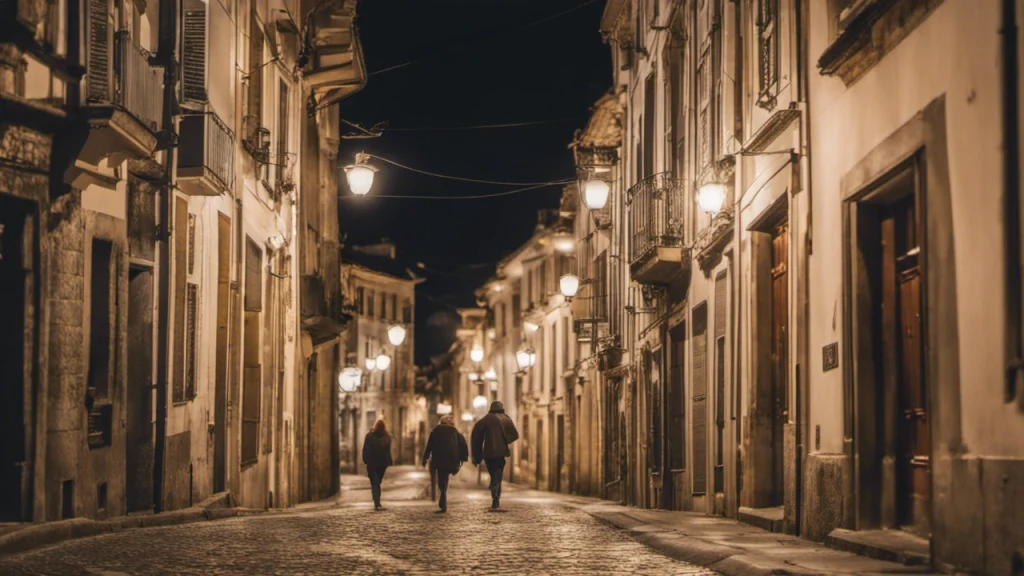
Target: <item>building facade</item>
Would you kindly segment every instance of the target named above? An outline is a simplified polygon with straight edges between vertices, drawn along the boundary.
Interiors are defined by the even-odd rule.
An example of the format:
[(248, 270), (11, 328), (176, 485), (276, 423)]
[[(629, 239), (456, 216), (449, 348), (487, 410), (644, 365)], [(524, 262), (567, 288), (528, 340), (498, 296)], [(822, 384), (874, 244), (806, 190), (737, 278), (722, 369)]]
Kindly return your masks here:
[[(414, 362), (414, 349), (415, 288), (422, 280), (396, 260), (394, 245), (388, 243), (369, 247), (355, 247), (346, 257), (340, 273), (346, 296), (354, 305), (354, 317), (346, 333), (345, 366), (362, 370), (360, 385), (354, 392), (341, 392), (341, 439), (342, 469), (366, 472), (361, 459), (363, 438), (379, 417), (384, 419), (392, 436), (392, 455), (396, 464), (415, 464), (422, 453), (428, 432), (426, 397), (416, 395), (416, 368)], [(396, 346), (390, 338), (389, 332), (395, 325), (405, 330), (404, 341)], [(387, 366), (381, 364), (382, 356), (387, 358)]]
[[(1020, 570), (1020, 464), (1024, 451), (1020, 372), (1019, 39), (1013, 34), (1021, 14), (1019, 2), (723, 0), (608, 0), (600, 26), (613, 54), (613, 84), (572, 144), (584, 202), (575, 220), (575, 269), (581, 288), (568, 307), (577, 336), (573, 377), (582, 406), (571, 423), (570, 487), (632, 505), (726, 515), (775, 530), (840, 544), (868, 534), (916, 538), (937, 569), (1010, 575)], [(536, 366), (559, 365), (559, 353), (538, 344)], [(529, 398), (519, 406), (520, 418), (539, 409)], [(541, 464), (542, 486), (552, 487), (550, 465)], [(528, 424), (526, 451), (540, 424)], [(536, 475), (529, 453), (519, 464)], [(591, 203), (604, 189), (608, 201)]]
[[(336, 419), (322, 418), (307, 426), (305, 411), (313, 400), (298, 388), (301, 372), (300, 311), (311, 306), (297, 279), (308, 270), (298, 260), (323, 249), (298, 233), (298, 217), (308, 206), (334, 202), (334, 159), (330, 153), (304, 158), (307, 140), (331, 140), (338, 122), (334, 103), (364, 86), (365, 72), (353, 22), (355, 2), (120, 2), (71, 1), (3, 3), (0, 18), (0, 207), (5, 293), (19, 295), (0, 323), (13, 346), (4, 364), (22, 366), (19, 377), (3, 381), (5, 431), (15, 440), (0, 462), (5, 520), (33, 522), (185, 508), (219, 494), (233, 504), (262, 508), (286, 506), (337, 490)], [(331, 373), (324, 393), (332, 400), (336, 374)], [(337, 239), (337, 229), (326, 219), (321, 231)], [(300, 14), (304, 34), (288, 14)]]

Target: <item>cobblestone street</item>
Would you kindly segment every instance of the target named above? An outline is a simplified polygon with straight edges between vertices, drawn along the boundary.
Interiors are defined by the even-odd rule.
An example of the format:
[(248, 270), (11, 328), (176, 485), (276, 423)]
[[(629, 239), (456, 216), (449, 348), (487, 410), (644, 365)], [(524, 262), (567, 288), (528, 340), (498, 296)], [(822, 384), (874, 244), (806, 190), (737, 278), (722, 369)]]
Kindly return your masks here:
[[(0, 573), (5, 575), (238, 574), (554, 574), (714, 574), (706, 570), (661, 556), (618, 530), (540, 493), (507, 489), (502, 501), (504, 512), (490, 513), (488, 492), (464, 487), (451, 491), (448, 514), (438, 514), (431, 500), (388, 502), (388, 491), (384, 495), (385, 512), (373, 512), (368, 502), (347, 502), (338, 507), (306, 512), (275, 514), (161, 528), (140, 529), (68, 542), (0, 560)], [(360, 490), (348, 494), (361, 497)]]

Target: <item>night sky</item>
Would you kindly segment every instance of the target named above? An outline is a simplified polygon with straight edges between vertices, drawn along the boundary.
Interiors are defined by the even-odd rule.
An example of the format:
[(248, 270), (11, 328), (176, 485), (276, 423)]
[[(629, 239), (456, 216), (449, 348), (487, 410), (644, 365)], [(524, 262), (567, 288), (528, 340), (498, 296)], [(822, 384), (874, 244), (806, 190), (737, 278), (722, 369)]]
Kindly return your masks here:
[[(358, 22), (369, 78), (367, 87), (339, 105), (341, 118), (367, 128), (386, 122), (388, 127), (379, 138), (341, 141), (340, 162), (350, 163), (356, 152), (364, 151), (425, 171), (477, 179), (519, 182), (539, 182), (572, 178), (575, 173), (569, 145), (575, 130), (584, 126), (592, 104), (610, 88), (610, 53), (598, 30), (603, 1), (594, 0), (364, 0), (358, 5)], [(424, 176), (375, 160), (378, 170), (370, 196), (355, 199), (341, 182), (339, 216), (346, 245), (373, 243), (387, 236), (397, 244), (399, 258), (413, 266), (424, 263), (418, 273), (428, 278), (417, 301), (417, 363), (447, 348), (455, 333), (436, 313), (447, 303), (472, 304), (472, 290), (493, 272), (493, 263), (511, 252), (532, 234), (538, 209), (558, 207), (560, 185), (492, 199), (462, 200), (387, 199), (386, 195), (463, 196), (504, 192), (516, 187), (476, 184)], [(426, 130), (422, 129), (539, 122), (546, 123), (519, 127), (454, 130)], [(342, 134), (359, 132), (342, 122)]]

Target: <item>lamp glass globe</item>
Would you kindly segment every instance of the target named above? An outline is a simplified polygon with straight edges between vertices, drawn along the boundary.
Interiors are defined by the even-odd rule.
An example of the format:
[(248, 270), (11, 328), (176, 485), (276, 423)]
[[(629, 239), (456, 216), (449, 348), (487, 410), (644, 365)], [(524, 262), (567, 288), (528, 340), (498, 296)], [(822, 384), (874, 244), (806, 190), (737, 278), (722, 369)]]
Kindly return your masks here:
[(700, 208), (706, 213), (714, 215), (721, 211), (727, 194), (727, 188), (724, 183), (706, 183), (699, 189), (697, 199)]
[(574, 297), (578, 292), (580, 281), (579, 277), (573, 274), (563, 274), (559, 280), (559, 285), (562, 295), (568, 298)]
[(389, 367), (391, 363), (391, 357), (385, 354), (380, 354), (376, 359), (376, 366), (378, 370), (382, 371), (386, 371)]
[(472, 404), (475, 409), (482, 409), (487, 407), (488, 403), (488, 399), (485, 396), (479, 395), (473, 398)]
[(470, 357), (474, 363), (478, 363), (482, 361), (484, 357), (484, 351), (481, 347), (477, 346), (471, 350)]
[(610, 188), (608, 183), (599, 179), (588, 179), (584, 186), (584, 202), (589, 209), (594, 210), (601, 210), (606, 204), (609, 196)]
[(372, 186), (374, 178), (374, 170), (368, 166), (364, 165), (353, 165), (345, 168), (346, 178), (352, 193), (360, 196), (368, 194)]
[(403, 326), (397, 325), (392, 325), (388, 331), (388, 338), (391, 344), (395, 346), (400, 346), (404, 342), (406, 335), (406, 330)]

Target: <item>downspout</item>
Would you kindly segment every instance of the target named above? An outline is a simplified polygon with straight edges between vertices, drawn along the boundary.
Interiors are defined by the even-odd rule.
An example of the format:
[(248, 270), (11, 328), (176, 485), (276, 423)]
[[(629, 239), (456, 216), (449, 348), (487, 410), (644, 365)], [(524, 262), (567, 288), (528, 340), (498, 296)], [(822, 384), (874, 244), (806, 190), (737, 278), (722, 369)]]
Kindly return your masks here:
[[(730, 303), (730, 335), (732, 363), (732, 404), (733, 438), (732, 447), (735, 452), (733, 456), (733, 484), (734, 512), (733, 517), (737, 517), (742, 495), (742, 460), (741, 456), (742, 426), (742, 386), (740, 380), (740, 371), (741, 345), (740, 341), (741, 321), (738, 315), (741, 311), (742, 283), (737, 275), (742, 273), (743, 266), (742, 245), (742, 211), (737, 209), (734, 214), (733, 239), (733, 256), (728, 265), (728, 278), (733, 288)], [(743, 5), (737, 0), (729, 0), (734, 4), (736, 77), (734, 91), (734, 132), (741, 148), (745, 139), (743, 114), (744, 98), (744, 74)], [(735, 166), (734, 182), (741, 185), (744, 180), (743, 157), (737, 154)], [(734, 199), (739, 193), (738, 186), (734, 186)], [(729, 510), (730, 506), (726, 506), (726, 515), (730, 517)], [(723, 455), (723, 466), (726, 459)]]
[(1018, 394), (1018, 387), (1024, 367), (1024, 343), (1022, 339), (1022, 299), (1020, 210), (1019, 123), (1019, 86), (1017, 26), (1016, 19), (1016, 0), (1002, 0), (1002, 20), (1000, 32), (1002, 43), (1002, 75), (1004, 143), (1003, 173), (1004, 195), (1005, 274), (1006, 310), (1005, 318), (1006, 346), (1005, 401), (1012, 402)]
[(798, 271), (797, 286), (799, 302), (798, 342), (796, 380), (796, 444), (795, 517), (798, 535), (804, 534), (803, 503), (806, 459), (808, 450), (807, 419), (809, 415), (809, 369), (810, 359), (809, 336), (810, 332), (809, 309), (809, 258), (811, 243), (811, 208), (812, 196), (810, 188), (809, 127), (809, 76), (807, 68), (807, 45), (808, 36), (804, 31), (805, 23), (809, 21), (808, 14), (809, 4), (800, 0), (796, 0), (796, 38), (798, 105), (801, 111), (799, 141), (798, 186), (794, 193), (801, 192), (805, 203), (804, 244), (798, 255)]

